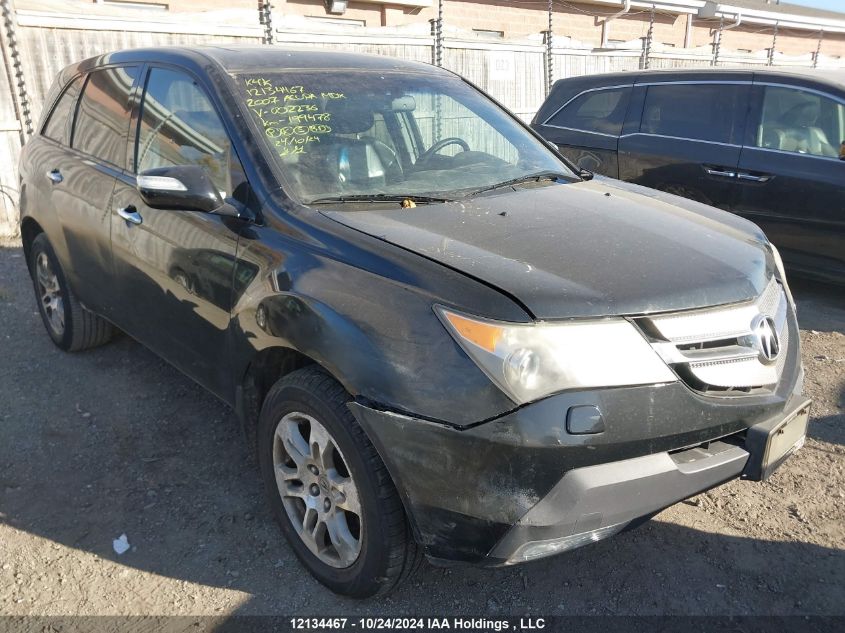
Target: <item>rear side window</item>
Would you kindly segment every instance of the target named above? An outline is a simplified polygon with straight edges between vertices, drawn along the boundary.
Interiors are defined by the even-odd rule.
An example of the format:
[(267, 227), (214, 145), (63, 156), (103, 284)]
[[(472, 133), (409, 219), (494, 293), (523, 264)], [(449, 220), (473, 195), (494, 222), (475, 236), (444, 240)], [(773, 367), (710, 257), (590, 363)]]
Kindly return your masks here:
[(648, 86), (643, 111), (640, 132), (657, 135), (725, 143), (735, 142), (739, 116), (741, 96), (747, 90), (746, 86), (731, 84), (668, 84)]
[(204, 169), (224, 197), (233, 195), (236, 188), (245, 181), (243, 170), (233, 151), (227, 132), (213, 105), (201, 87), (189, 76), (181, 72), (160, 68), (154, 68), (149, 71), (143, 103), (137, 150), (136, 167), (138, 173), (154, 168), (184, 165), (197, 165)]
[(629, 87), (596, 90), (582, 94), (573, 100), (548, 120), (545, 125), (569, 128), (589, 132), (596, 132), (618, 136), (621, 132), (627, 109), (630, 92)]
[(845, 105), (822, 95), (792, 88), (766, 86), (764, 90), (761, 117), (756, 129), (755, 145), (762, 148), (835, 158), (840, 157), (840, 145), (845, 142)]
[(51, 139), (64, 145), (68, 144), (70, 124), (69, 121), (81, 89), (82, 81), (81, 76), (74, 79), (65, 90), (57, 102), (46, 123), (43, 129), (43, 135)]
[(127, 151), (127, 136), (130, 118), (129, 96), (138, 71), (137, 67), (120, 67), (93, 71), (89, 74), (77, 110), (72, 139), (72, 146), (100, 160), (121, 168), (125, 166)]

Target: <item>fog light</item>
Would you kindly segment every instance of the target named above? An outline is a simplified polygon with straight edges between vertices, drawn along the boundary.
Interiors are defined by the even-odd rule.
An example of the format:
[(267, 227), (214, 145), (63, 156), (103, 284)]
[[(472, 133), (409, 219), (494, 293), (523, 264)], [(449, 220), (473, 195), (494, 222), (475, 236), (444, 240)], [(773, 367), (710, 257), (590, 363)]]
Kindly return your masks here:
[(507, 563), (511, 564), (528, 561), (548, 556), (569, 550), (613, 536), (622, 530), (630, 522), (626, 522), (604, 527), (599, 529), (550, 540), (526, 542), (508, 559)]

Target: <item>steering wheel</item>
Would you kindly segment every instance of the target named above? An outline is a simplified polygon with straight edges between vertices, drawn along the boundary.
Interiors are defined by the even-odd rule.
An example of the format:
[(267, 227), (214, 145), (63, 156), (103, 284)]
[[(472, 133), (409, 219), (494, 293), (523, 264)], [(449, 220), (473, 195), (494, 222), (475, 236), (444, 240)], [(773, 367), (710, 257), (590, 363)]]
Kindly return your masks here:
[(417, 160), (417, 164), (427, 162), (435, 153), (450, 145), (459, 145), (464, 152), (471, 150), (468, 143), (462, 139), (455, 137), (448, 137), (435, 142), (431, 147), (420, 155)]

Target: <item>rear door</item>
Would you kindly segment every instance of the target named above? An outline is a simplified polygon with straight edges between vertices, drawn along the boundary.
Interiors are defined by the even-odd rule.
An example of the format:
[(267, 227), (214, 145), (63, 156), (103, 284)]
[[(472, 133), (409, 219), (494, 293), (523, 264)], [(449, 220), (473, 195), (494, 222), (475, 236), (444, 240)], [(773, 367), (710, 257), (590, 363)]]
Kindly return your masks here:
[(45, 135), (57, 137), (69, 134), (70, 144), (49, 153), (42, 167), (50, 188), (50, 203), (58, 219), (67, 249), (68, 264), (65, 268), (75, 292), (82, 303), (96, 312), (110, 316), (116, 302), (113, 291), (109, 217), (107, 210), (117, 176), (124, 171), (126, 164), (126, 143), (130, 119), (130, 95), (138, 75), (138, 68), (134, 66), (116, 66), (94, 70), (72, 83), (65, 95), (71, 97), (81, 89), (81, 98), (66, 102), (60, 101), (56, 108), (68, 108), (73, 104), (71, 122), (66, 129), (55, 112), (44, 129)]
[(556, 145), (563, 155), (579, 167), (614, 178), (619, 177), (617, 157), (618, 142), (629, 104), (632, 84), (623, 84), (585, 90), (564, 102), (562, 106), (534, 126), (542, 136)]
[(754, 86), (752, 115), (738, 167), (739, 194), (735, 211), (760, 225), (769, 238), (779, 249), (787, 265), (794, 269), (839, 279), (845, 278), (845, 160), (840, 159), (840, 145), (845, 139), (845, 98), (809, 87), (768, 84), (762, 81)]
[(728, 210), (732, 207), (737, 191), (736, 171), (740, 155), (750, 89), (750, 75), (732, 74), (729, 79), (654, 81), (654, 74), (635, 86), (632, 99), (643, 104), (638, 130), (626, 128), (619, 142), (619, 170), (621, 179), (682, 196)]
[(143, 97), (135, 115), (132, 171), (118, 181), (110, 210), (115, 271), (119, 284), (121, 300), (117, 323), (150, 348), (215, 393), (221, 393), (228, 384), (226, 358), (237, 240), (242, 221), (201, 212), (152, 208), (145, 205), (136, 188), (136, 175), (148, 169), (178, 165), (201, 165), (227, 201), (237, 205), (246, 199), (248, 184), (221, 117), (204, 86), (194, 76), (175, 68), (152, 66), (145, 71)]

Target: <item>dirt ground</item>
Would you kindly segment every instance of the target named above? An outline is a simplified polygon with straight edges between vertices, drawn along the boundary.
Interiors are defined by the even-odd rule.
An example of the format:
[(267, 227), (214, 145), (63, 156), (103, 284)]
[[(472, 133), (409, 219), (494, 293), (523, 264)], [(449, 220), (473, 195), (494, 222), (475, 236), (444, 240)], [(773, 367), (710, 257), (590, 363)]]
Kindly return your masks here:
[[(303, 571), (265, 508), (259, 479), (249, 459), (232, 411), (127, 336), (95, 351), (68, 356), (55, 349), (42, 328), (19, 246), (0, 247), (0, 615), (140, 614), (392, 615), (413, 614), (561, 615), (568, 614), (845, 614), (845, 312), (845, 290), (793, 280), (801, 323), (807, 394), (816, 400), (807, 445), (766, 483), (731, 483), (668, 509), (641, 528), (558, 557), (515, 568), (495, 570), (423, 567), (413, 580), (389, 598), (359, 603), (331, 595)], [(131, 549), (116, 555), (112, 542), (125, 533)]]

